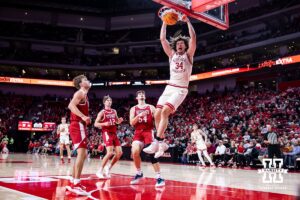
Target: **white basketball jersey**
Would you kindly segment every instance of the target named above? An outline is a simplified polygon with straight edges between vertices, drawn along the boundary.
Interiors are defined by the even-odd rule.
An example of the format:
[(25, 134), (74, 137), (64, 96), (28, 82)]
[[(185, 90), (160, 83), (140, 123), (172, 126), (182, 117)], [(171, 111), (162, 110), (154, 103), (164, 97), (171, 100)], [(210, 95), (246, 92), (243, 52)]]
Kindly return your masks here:
[(188, 87), (192, 70), (192, 64), (189, 59), (187, 53), (182, 54), (184, 55), (179, 55), (178, 53), (174, 53), (174, 54), (170, 60), (170, 80), (169, 84), (172, 85), (184, 87)]
[(64, 136), (69, 135), (69, 125), (67, 124), (60, 124), (58, 128), (60, 132), (60, 136)]
[(195, 140), (195, 141), (197, 145), (200, 144), (204, 143), (203, 137), (200, 133), (199, 131), (195, 132), (194, 132), (192, 136), (193, 140)]

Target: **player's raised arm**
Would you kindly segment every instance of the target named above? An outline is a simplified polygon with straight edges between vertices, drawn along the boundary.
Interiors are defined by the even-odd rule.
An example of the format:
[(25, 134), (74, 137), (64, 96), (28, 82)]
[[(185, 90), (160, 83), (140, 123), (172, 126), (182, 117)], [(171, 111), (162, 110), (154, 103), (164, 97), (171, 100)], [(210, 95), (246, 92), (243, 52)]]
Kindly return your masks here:
[(160, 36), (160, 40), (164, 51), (168, 56), (169, 58), (172, 54), (172, 49), (167, 39), (166, 38), (166, 31), (167, 25), (164, 21), (161, 28)]
[(186, 16), (183, 21), (187, 23), (189, 32), (190, 39), (189, 42), (189, 47), (187, 51), (187, 54), (191, 57), (189, 58), (193, 58), (196, 50), (196, 34), (194, 29), (190, 21)]

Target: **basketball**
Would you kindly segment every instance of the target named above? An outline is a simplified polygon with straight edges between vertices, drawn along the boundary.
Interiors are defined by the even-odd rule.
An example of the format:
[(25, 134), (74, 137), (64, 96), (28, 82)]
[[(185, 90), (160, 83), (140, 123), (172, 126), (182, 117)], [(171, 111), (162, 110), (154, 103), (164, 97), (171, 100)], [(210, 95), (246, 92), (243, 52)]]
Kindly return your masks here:
[(173, 12), (169, 12), (165, 13), (162, 17), (162, 20), (168, 25), (175, 25), (177, 22), (179, 18), (178, 14)]

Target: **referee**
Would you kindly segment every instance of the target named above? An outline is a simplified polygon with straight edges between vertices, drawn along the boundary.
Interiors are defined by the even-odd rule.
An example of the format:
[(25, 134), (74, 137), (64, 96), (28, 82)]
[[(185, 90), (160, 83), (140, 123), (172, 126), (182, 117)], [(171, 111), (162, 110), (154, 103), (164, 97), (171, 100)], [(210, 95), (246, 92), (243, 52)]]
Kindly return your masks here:
[(277, 133), (273, 132), (272, 129), (271, 125), (267, 125), (267, 133), (265, 133), (264, 139), (264, 143), (268, 145), (268, 157), (272, 159), (273, 159), (275, 154), (276, 158), (282, 158), (282, 154), (280, 150), (280, 145), (278, 140), (278, 136)]

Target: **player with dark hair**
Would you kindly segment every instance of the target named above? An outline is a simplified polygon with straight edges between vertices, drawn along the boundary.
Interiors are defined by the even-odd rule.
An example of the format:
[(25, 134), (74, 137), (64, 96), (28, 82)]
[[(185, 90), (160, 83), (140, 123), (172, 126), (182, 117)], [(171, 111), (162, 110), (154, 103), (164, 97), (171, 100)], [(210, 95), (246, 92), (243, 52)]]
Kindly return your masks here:
[(189, 20), (186, 16), (181, 20), (187, 23), (189, 32), (190, 38), (180, 35), (174, 38), (172, 38), (170, 44), (166, 38), (166, 29), (167, 25), (164, 21), (161, 29), (160, 38), (162, 46), (165, 52), (169, 58), (170, 68), (170, 80), (163, 93), (160, 97), (157, 104), (155, 114), (155, 122), (157, 133), (156, 140), (153, 141), (151, 145), (143, 150), (145, 152), (150, 154), (155, 153), (155, 158), (162, 156), (164, 152), (168, 149), (168, 145), (164, 143), (165, 133), (166, 128), (167, 130), (168, 120), (169, 116), (176, 111), (178, 107), (182, 104), (188, 93), (188, 87), (192, 70), (193, 63), (193, 59), (196, 49), (196, 35), (193, 26)]
[[(145, 91), (141, 90), (136, 92), (136, 99), (138, 100), (138, 104), (130, 109), (130, 123), (135, 129), (132, 146), (132, 155), (133, 159), (137, 172), (134, 178), (131, 182), (131, 184), (138, 184), (141, 178), (143, 178), (143, 174), (141, 168), (141, 159), (140, 154), (143, 148), (149, 146), (154, 139), (153, 133), (154, 123), (154, 119), (153, 121), (155, 111), (155, 107), (152, 105), (146, 104), (145, 99), (146, 101)], [(160, 166), (156, 158), (154, 158), (154, 153), (147, 156), (149, 156), (155, 172), (156, 172), (156, 187), (160, 187), (165, 185), (165, 181), (161, 177), (160, 170)]]

